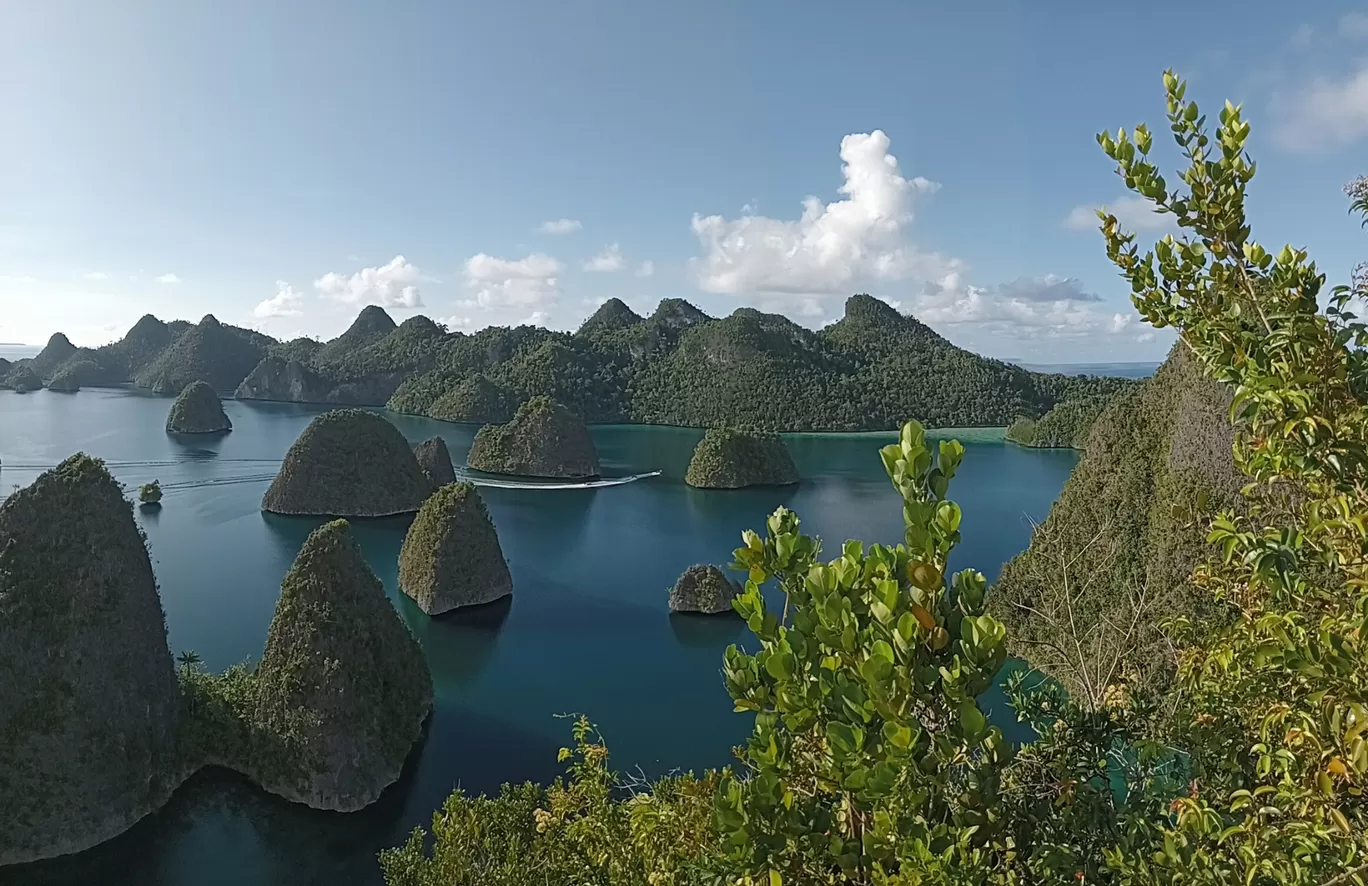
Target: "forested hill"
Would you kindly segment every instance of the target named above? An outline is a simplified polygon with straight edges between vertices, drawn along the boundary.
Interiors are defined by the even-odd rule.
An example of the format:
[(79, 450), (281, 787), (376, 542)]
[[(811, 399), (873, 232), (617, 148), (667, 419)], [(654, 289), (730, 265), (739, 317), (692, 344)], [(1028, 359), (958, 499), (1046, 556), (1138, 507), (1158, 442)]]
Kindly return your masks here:
[(421, 315), (396, 326), (382, 308), (367, 307), (343, 336), (326, 343), (305, 339), (282, 342), (208, 318), (195, 325), (143, 317), (123, 341), (95, 350), (74, 348), (59, 335), (31, 364), (46, 382), (70, 359), (95, 360), (107, 383), (128, 381), (174, 394), (176, 385), (202, 378), (240, 398), (387, 406), (402, 413), (427, 414), (438, 400), (459, 386), (511, 404), (545, 393), (592, 421), (712, 427), (742, 422), (769, 431), (890, 429), (913, 417), (932, 427), (1006, 426), (1020, 416), (1041, 416), (1060, 401), (1110, 394), (1134, 383), (1123, 379), (1036, 373), (960, 349), (922, 323), (867, 294), (848, 298), (842, 320), (815, 332), (780, 316), (742, 307), (725, 318), (712, 318), (684, 300), (667, 298), (650, 317), (642, 317), (616, 298), (605, 303), (572, 334), (530, 326), (486, 328), (472, 334), (450, 333)]

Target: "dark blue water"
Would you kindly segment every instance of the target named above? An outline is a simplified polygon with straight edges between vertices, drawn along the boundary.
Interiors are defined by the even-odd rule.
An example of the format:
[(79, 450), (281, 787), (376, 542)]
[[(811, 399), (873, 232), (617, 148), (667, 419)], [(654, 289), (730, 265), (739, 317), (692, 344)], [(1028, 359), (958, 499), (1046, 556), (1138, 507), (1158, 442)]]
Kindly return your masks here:
[[(641, 767), (647, 774), (725, 764), (750, 727), (745, 716), (733, 713), (719, 674), (722, 649), (748, 637), (739, 619), (670, 616), (667, 591), (684, 568), (696, 563), (727, 564), (744, 528), (762, 530), (765, 517), (781, 503), (795, 510), (833, 557), (846, 538), (895, 544), (902, 536), (900, 505), (876, 454), (893, 434), (799, 435), (787, 438), (804, 482), (797, 488), (708, 492), (688, 488), (681, 479), (699, 432), (667, 428), (603, 427), (593, 429), (606, 475), (663, 471), (659, 477), (603, 489), (482, 489), (514, 578), (512, 603), (470, 615), (429, 619), (394, 588), (406, 517), (352, 524), (365, 554), (427, 653), (438, 698), (428, 734), (401, 781), (372, 808), (350, 815), (317, 812), (271, 798), (231, 774), (206, 770), (181, 789), (166, 808), (114, 841), (78, 856), (0, 871), (0, 883), (45, 884), (375, 884), (380, 880), (374, 854), (423, 824), (454, 787), (493, 792), (502, 783), (557, 775), (556, 749), (569, 742), (569, 723), (557, 714), (583, 712), (600, 725), (619, 768)], [(129, 391), (89, 390), (76, 394), (0, 392), (0, 482), (5, 492), (78, 450), (106, 459), (117, 478), (130, 486), (158, 478), (166, 493), (159, 513), (141, 512), (166, 613), (172, 652), (194, 649), (212, 669), (260, 655), (282, 577), (317, 520), (263, 515), (259, 502), (286, 449), (321, 408), (232, 401), (224, 403), (236, 429), (218, 440), (179, 442), (163, 432), (169, 400)], [(968, 451), (951, 493), (964, 510), (964, 541), (954, 565), (978, 567), (990, 577), (1029, 541), (1030, 519), (1043, 519), (1078, 456), (1072, 451), (1022, 449), (974, 430), (958, 435)], [(413, 442), (440, 434), (461, 463), (476, 428), (387, 414)], [(1012, 725), (998, 695), (995, 719)]]

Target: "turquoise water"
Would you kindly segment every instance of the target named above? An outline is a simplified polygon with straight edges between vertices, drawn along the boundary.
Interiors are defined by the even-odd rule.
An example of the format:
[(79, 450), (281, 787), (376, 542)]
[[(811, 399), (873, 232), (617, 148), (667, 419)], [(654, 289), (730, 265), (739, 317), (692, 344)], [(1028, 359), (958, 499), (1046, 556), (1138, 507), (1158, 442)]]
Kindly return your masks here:
[[(356, 538), (427, 654), (438, 696), (430, 727), (401, 781), (373, 807), (351, 815), (317, 812), (271, 798), (230, 773), (204, 771), (179, 791), (168, 806), (121, 837), (81, 855), (0, 871), (0, 883), (210, 886), (233, 884), (377, 884), (375, 854), (429, 819), (453, 787), (492, 792), (502, 783), (557, 775), (556, 749), (569, 741), (569, 723), (556, 715), (582, 711), (600, 725), (619, 768), (641, 767), (648, 774), (723, 764), (748, 730), (747, 718), (733, 713), (719, 674), (722, 649), (747, 636), (738, 619), (670, 616), (667, 591), (686, 566), (706, 561), (725, 566), (744, 529), (762, 529), (765, 517), (781, 503), (795, 510), (832, 556), (847, 537), (894, 544), (901, 538), (900, 505), (883, 472), (876, 450), (893, 434), (795, 435), (787, 438), (804, 481), (798, 488), (709, 492), (687, 488), (681, 480), (699, 431), (666, 428), (601, 427), (593, 429), (606, 475), (618, 476), (661, 471), (659, 476), (599, 489), (482, 489), (514, 578), (512, 603), (470, 615), (429, 619), (395, 590), (396, 560), (408, 519), (354, 522)], [(6, 492), (80, 449), (107, 460), (116, 477), (129, 486), (159, 478), (166, 493), (159, 513), (140, 512), (161, 590), (173, 653), (191, 648), (217, 670), (260, 653), (283, 575), (317, 520), (264, 515), (259, 502), (285, 451), (321, 407), (226, 401), (235, 430), (222, 438), (181, 442), (162, 430), (170, 400), (130, 391), (88, 390), (76, 394), (0, 392), (0, 486)], [(1030, 519), (1043, 519), (1078, 456), (1072, 451), (1030, 450), (1003, 443), (992, 433), (965, 433), (967, 456), (951, 493), (964, 509), (964, 542), (953, 565), (978, 567), (990, 577), (1029, 540)], [(441, 434), (460, 463), (476, 428), (387, 414), (412, 442)], [(1014, 725), (997, 695), (995, 717), (1004, 727)]]

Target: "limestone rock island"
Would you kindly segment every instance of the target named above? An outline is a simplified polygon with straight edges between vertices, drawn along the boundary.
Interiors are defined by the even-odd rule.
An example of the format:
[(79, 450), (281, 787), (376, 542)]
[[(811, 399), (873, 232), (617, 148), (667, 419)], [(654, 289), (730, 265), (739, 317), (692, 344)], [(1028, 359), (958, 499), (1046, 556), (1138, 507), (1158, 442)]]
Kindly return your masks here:
[(464, 379), (436, 400), (428, 410), (428, 415), (437, 420), (453, 422), (504, 423), (510, 421), (515, 412), (516, 401), (507, 389), (479, 372)]
[(196, 381), (184, 388), (172, 405), (167, 419), (166, 430), (172, 433), (195, 434), (221, 433), (232, 429), (232, 425), (217, 394), (211, 386), (203, 381)]
[(252, 762), (252, 776), (268, 791), (318, 809), (350, 812), (367, 806), (398, 778), (433, 703), (432, 679), (420, 648), (389, 601), (381, 583), (365, 561), (344, 520), (334, 520), (311, 533), (284, 580), (257, 673), (255, 727), (276, 740), (274, 750), (258, 750)]
[(760, 485), (790, 485), (799, 482), (798, 473), (787, 447), (778, 435), (767, 433), (754, 433), (731, 429), (710, 429), (696, 446), (686, 473), (686, 483), (694, 487), (714, 489), (731, 489)]
[(112, 838), (162, 805), (183, 777), (174, 760), (180, 697), (153, 571), (130, 504), (101, 461), (77, 453), (0, 504), (0, 738), (0, 866), (80, 851)]
[(598, 454), (585, 422), (564, 406), (545, 396), (530, 398), (520, 406), (511, 421), (502, 425), (486, 425), (476, 434), (467, 458), (468, 466), (483, 472), (543, 478), (587, 479), (601, 475)]
[(727, 577), (721, 569), (713, 565), (696, 565), (688, 568), (677, 581), (669, 595), (669, 607), (672, 612), (689, 612), (713, 615), (732, 611), (732, 601), (743, 591), (739, 583)]
[(414, 447), (414, 454), (421, 468), (435, 487), (441, 487), (454, 482), (456, 478), (449, 451), (444, 439), (440, 437), (434, 437)]
[(374, 517), (416, 512), (434, 489), (404, 437), (395, 426), (377, 414), (355, 408), (330, 411), (316, 417), (286, 453), (282, 468), (263, 498), (263, 510), (279, 514), (345, 517)]
[(495, 530), (482, 499), (472, 483), (445, 485), (426, 501), (406, 535), (399, 558), (399, 587), (429, 615), (437, 615), (458, 607), (485, 604), (512, 593), (512, 579)]
[(21, 363), (14, 366), (5, 378), (2, 386), (9, 388), (17, 393), (28, 393), (42, 388), (42, 379), (29, 365)]

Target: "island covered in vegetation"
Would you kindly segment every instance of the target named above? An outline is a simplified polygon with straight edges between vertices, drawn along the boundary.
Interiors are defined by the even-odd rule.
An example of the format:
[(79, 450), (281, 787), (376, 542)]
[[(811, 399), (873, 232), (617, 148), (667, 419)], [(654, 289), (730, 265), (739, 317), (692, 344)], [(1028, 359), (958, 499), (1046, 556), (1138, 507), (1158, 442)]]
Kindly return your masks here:
[(467, 466), (482, 472), (540, 478), (586, 479), (600, 476), (600, 466), (596, 447), (583, 419), (564, 406), (548, 397), (533, 397), (520, 406), (510, 422), (500, 425), (485, 425), (476, 435), (467, 456)]
[(434, 488), (402, 433), (381, 415), (359, 409), (340, 409), (321, 414), (312, 421), (287, 452), (280, 469), (263, 498), (262, 506), (265, 511), (281, 514), (344, 517), (376, 517), (417, 512)]
[(679, 578), (669, 593), (668, 605), (671, 612), (698, 613), (710, 615), (734, 612), (733, 602), (743, 591), (739, 583), (731, 579), (717, 566), (708, 564), (690, 566)]
[(731, 489), (761, 485), (780, 486), (798, 483), (799, 477), (796, 467), (785, 443), (777, 434), (733, 429), (709, 429), (696, 446), (686, 472), (685, 482), (692, 487), (715, 489)]
[(439, 436), (426, 440), (414, 447), (414, 454), (420, 466), (435, 488), (455, 482), (455, 473), (449, 450), (444, 439)]
[(197, 381), (186, 386), (177, 397), (168, 413), (166, 428), (168, 432), (183, 434), (204, 434), (221, 433), (231, 430), (232, 424), (225, 411), (218, 395), (207, 382)]
[(512, 594), (512, 578), (494, 526), (479, 492), (470, 482), (444, 485), (426, 501), (407, 532), (400, 552), (398, 585), (427, 615), (438, 615), (459, 607), (485, 604)]
[(177, 393), (196, 379), (243, 399), (388, 407), (396, 411), (453, 421), (499, 424), (509, 422), (518, 404), (537, 396), (551, 397), (590, 423), (634, 423), (723, 428), (741, 416), (761, 430), (777, 432), (888, 430), (913, 413), (932, 427), (1006, 427), (1020, 417), (1039, 418), (1061, 402), (1117, 392), (1133, 383), (1124, 379), (1037, 373), (968, 352), (878, 298), (862, 294), (848, 298), (842, 319), (815, 332), (778, 315), (741, 307), (726, 318), (712, 318), (682, 299), (665, 299), (651, 315), (643, 318), (618, 299), (609, 299), (572, 334), (534, 326), (490, 327), (474, 333), (450, 332), (422, 315), (397, 325), (381, 307), (366, 306), (344, 334), (328, 342), (300, 338), (286, 342), (206, 316), (197, 324), (143, 316), (121, 341), (95, 349), (77, 348), (58, 333), (39, 356), (15, 364), (30, 367), (42, 384), (79, 362), (80, 385), (131, 383), (161, 393)]

